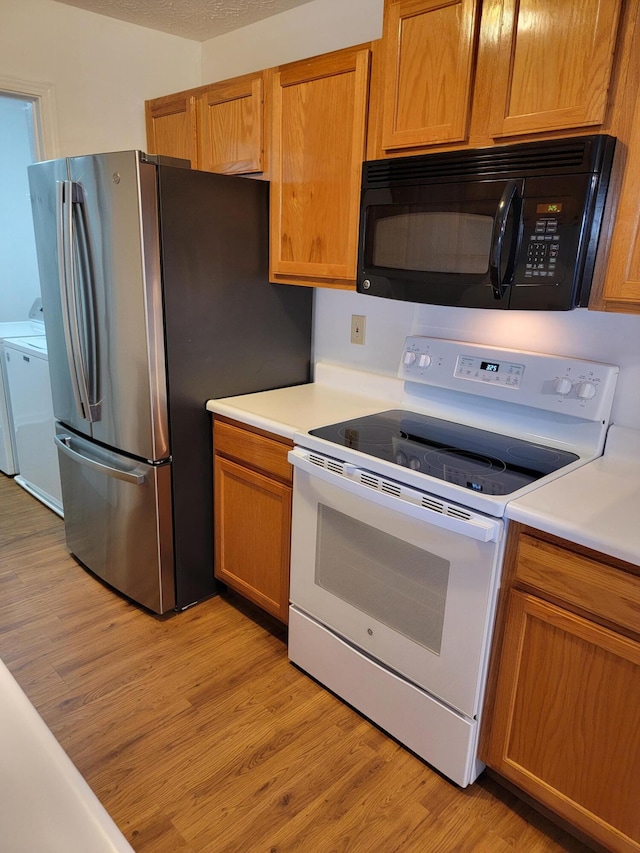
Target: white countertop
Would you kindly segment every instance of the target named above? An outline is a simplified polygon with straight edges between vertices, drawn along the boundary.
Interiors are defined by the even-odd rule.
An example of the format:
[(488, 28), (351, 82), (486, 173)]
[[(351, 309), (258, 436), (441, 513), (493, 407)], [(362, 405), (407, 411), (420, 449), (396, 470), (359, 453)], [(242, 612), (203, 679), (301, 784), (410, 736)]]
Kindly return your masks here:
[[(208, 401), (206, 407), (208, 411), (231, 418), (289, 439), (297, 432), (378, 412), (398, 406), (402, 396), (402, 382), (395, 378), (320, 363), (316, 367), (316, 381), (309, 384)], [(354, 394), (352, 388), (357, 388), (358, 392)]]
[[(637, 520), (640, 503), (640, 431), (612, 426), (609, 432), (603, 456), (509, 503), (506, 510), (506, 517), (611, 556), (640, 566), (640, 525)], [(305, 432), (312, 428), (401, 406), (402, 382), (394, 377), (381, 376), (320, 363), (316, 367), (316, 381), (310, 384), (207, 402), (208, 410), (290, 439), (298, 432)]]
[(102, 853), (133, 853), (133, 848), (128, 843), (84, 779), (75, 767), (4, 664), (0, 661), (0, 849), (5, 853)]
[(640, 507), (640, 431), (612, 426), (609, 431), (603, 456), (508, 504), (506, 517), (608, 555), (640, 566), (640, 524), (638, 518)]

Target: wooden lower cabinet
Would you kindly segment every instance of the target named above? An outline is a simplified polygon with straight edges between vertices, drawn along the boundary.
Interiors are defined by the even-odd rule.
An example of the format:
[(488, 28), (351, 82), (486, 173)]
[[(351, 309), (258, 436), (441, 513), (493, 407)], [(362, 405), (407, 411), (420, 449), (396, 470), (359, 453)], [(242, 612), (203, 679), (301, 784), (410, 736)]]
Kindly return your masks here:
[(640, 644), (640, 581), (636, 568), (617, 565), (592, 553), (574, 551), (565, 543), (540, 538), (525, 529), (518, 529), (513, 566), (507, 568), (506, 588), (502, 599), (481, 741), (481, 758), (492, 769), (606, 849), (619, 852), (640, 851)]
[(285, 623), (288, 621), (290, 544), (292, 493), (292, 469), (287, 460), (287, 454), (292, 445), (291, 441), (246, 427), (241, 424), (214, 417), (214, 491), (215, 577)]

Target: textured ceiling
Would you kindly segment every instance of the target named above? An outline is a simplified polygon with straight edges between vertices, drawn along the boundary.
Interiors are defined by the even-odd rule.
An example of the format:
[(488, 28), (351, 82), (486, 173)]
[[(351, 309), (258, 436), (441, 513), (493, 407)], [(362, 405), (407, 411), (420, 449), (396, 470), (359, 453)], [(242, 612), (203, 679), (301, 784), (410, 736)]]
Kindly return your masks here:
[(124, 21), (197, 41), (204, 41), (304, 4), (311, 0), (57, 0), (63, 3)]

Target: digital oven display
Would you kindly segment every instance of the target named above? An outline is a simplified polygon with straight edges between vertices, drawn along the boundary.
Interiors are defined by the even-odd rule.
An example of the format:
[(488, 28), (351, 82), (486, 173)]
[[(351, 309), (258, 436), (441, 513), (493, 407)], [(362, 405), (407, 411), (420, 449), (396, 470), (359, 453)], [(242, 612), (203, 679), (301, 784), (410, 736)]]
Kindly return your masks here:
[(485, 371), (489, 373), (497, 373), (500, 367), (499, 363), (486, 361), (482, 361), (480, 365), (480, 369)]

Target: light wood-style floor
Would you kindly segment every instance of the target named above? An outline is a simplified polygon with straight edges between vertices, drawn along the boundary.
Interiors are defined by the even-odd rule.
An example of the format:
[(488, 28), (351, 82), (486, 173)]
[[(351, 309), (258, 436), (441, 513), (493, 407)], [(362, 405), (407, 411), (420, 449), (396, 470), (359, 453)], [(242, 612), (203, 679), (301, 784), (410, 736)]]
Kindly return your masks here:
[(138, 853), (442, 853), (482, 853), (584, 851), (585, 847), (484, 777), (465, 791), (458, 789), (291, 665), (287, 659), (284, 631), (236, 598), (218, 596), (183, 613), (164, 619), (145, 613), (98, 582), (66, 553), (62, 521), (9, 479), (0, 474), (0, 656)]

